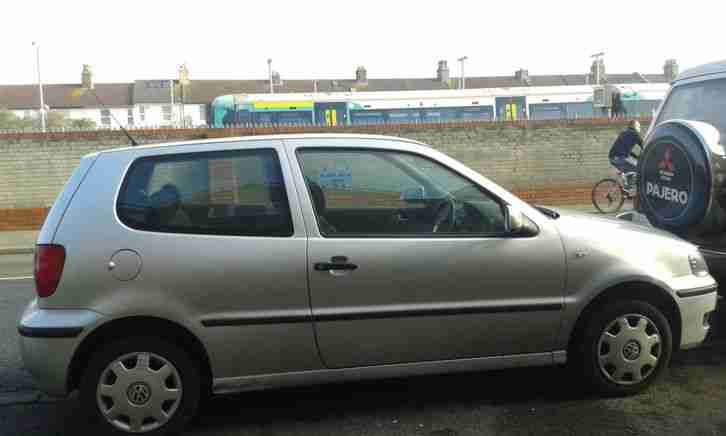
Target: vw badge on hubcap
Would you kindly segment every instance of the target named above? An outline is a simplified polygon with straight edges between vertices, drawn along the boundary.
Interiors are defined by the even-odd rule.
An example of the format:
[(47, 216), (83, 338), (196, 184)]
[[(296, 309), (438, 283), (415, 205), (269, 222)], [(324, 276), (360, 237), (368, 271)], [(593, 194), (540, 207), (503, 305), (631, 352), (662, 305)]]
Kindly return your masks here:
[(638, 359), (640, 355), (641, 351), (641, 347), (637, 341), (631, 340), (623, 348), (623, 355), (626, 360), (633, 361)]
[(151, 397), (151, 390), (149, 386), (145, 383), (141, 382), (137, 382), (130, 385), (127, 391), (127, 395), (130, 402), (135, 405), (141, 406), (147, 403)]

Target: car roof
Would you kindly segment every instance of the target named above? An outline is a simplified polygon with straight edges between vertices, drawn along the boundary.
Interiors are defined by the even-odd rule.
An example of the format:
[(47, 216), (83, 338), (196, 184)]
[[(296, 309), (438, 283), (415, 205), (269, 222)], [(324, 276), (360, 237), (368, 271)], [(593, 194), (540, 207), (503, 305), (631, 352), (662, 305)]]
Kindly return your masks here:
[(726, 72), (726, 60), (723, 60), (702, 65), (689, 69), (685, 71), (679, 75), (675, 82), (677, 82), (697, 77)]
[(400, 137), (382, 135), (360, 134), (310, 133), (308, 134), (287, 134), (265, 135), (258, 135), (239, 137), (229, 137), (161, 143), (149, 144), (134, 146), (122, 147), (106, 150), (102, 150), (88, 155), (123, 152), (131, 152), (156, 148), (191, 145), (218, 144), (233, 142), (253, 142), (269, 140), (289, 140), (312, 139), (357, 139), (380, 140), (403, 142), (416, 145), (429, 147), (427, 145), (417, 141)]

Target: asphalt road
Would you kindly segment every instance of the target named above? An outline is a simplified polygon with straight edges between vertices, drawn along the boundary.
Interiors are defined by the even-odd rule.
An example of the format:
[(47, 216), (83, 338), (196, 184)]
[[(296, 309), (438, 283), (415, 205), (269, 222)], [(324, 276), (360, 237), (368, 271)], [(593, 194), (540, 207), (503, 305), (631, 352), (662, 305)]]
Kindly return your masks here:
[[(207, 403), (187, 434), (192, 435), (411, 435), (434, 436), (493, 435), (678, 435), (726, 436), (726, 317), (715, 326), (713, 335), (704, 348), (676, 355), (672, 366), (664, 379), (645, 394), (627, 398), (604, 398), (585, 395), (566, 370), (559, 368), (524, 369), (334, 385), (254, 393), (214, 399)], [(76, 398), (52, 402), (36, 396), (32, 382), (22, 368), (17, 349), (16, 324), (20, 311), (33, 294), (32, 280), (7, 280), (0, 283), (0, 435), (62, 435), (89, 434)]]
[[(23, 369), (18, 347), (17, 325), (21, 312), (34, 295), (34, 282), (28, 278), (23, 280), (0, 280), (0, 399), (3, 394), (10, 392), (26, 391), (32, 389), (33, 385), (30, 377)], [(0, 262), (4, 262), (5, 256), (0, 256)]]
[(4, 278), (21, 277), (28, 277), (33, 275), (33, 254), (21, 254), (19, 255), (4, 255), (0, 256), (0, 283)]

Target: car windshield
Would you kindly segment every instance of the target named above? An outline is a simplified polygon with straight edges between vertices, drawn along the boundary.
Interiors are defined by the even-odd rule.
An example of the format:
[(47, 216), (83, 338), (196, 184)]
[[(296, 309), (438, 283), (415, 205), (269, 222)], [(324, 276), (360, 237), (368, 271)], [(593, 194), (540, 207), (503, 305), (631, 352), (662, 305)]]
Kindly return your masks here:
[(716, 79), (675, 87), (668, 98), (658, 118), (658, 123), (672, 119), (682, 119), (706, 122), (714, 126), (720, 133), (722, 138), (726, 138), (726, 79)]

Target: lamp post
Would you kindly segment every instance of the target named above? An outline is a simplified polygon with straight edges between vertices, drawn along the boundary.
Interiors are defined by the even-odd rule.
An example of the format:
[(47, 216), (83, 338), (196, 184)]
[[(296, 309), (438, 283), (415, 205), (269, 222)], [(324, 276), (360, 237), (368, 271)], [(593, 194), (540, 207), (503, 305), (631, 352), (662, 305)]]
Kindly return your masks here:
[(465, 78), (464, 63), (468, 58), (468, 56), (464, 56), (458, 59), (461, 65), (461, 74), (460, 89), (465, 89)]
[(46, 124), (45, 109), (43, 93), (43, 88), (41, 78), (40, 65), (39, 44), (35, 41), (31, 43), (36, 49), (36, 61), (38, 78), (39, 94), (39, 113), (41, 124), (41, 128), (42, 132), (46, 133)]
[(267, 60), (268, 68), (269, 89), (270, 94), (274, 94), (274, 89), (271, 64), (272, 63), (272, 59), (268, 58)]

